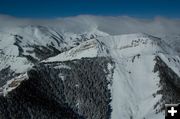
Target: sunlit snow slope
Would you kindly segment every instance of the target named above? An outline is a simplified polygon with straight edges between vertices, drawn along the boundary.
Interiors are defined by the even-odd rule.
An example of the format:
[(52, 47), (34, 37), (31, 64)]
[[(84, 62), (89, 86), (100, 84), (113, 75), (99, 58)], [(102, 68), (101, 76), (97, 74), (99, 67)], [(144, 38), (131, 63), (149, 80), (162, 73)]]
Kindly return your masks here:
[(163, 119), (164, 117), (163, 113), (155, 114), (154, 104), (163, 97), (160, 95), (155, 96), (157, 97), (153, 97), (153, 94), (159, 90), (158, 84), (160, 80), (158, 73), (154, 73), (154, 67), (156, 62), (154, 57), (161, 55), (166, 55), (168, 54), (173, 56), (175, 55), (167, 45), (160, 39), (144, 34), (132, 34), (128, 35), (125, 35), (108, 37), (101, 39), (109, 48), (109, 55), (114, 59), (115, 63), (115, 69), (114, 73), (113, 84), (111, 88), (112, 90), (112, 105), (113, 109), (112, 114), (112, 119), (120, 119), (118, 118), (127, 119), (144, 119), (142, 118), (151, 119)]

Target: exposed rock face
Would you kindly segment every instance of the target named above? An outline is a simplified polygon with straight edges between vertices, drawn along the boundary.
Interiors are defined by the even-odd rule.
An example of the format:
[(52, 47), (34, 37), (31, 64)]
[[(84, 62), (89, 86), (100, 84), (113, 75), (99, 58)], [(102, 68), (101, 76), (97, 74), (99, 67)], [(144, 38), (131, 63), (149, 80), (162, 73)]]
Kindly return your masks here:
[(108, 70), (108, 64), (114, 64), (109, 58), (87, 58), (85, 59), (77, 60), (61, 62), (42, 63), (35, 66), (28, 72), (29, 79), (22, 82), (21, 81), (21, 85), (12, 91), (5, 97), (1, 96), (0, 99), (0, 118), (3, 119), (65, 119), (110, 119), (111, 108), (109, 104), (111, 100), (110, 90), (108, 89), (108, 85), (111, 85), (111, 77), (107, 77), (114, 71), (112, 70)]

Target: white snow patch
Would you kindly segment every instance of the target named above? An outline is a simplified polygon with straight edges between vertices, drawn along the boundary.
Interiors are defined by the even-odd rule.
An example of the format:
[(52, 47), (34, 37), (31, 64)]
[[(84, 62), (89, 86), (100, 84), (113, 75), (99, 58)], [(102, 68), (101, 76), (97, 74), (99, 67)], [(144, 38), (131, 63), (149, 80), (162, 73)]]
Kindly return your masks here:
[(72, 68), (66, 65), (62, 65), (62, 64), (58, 66), (53, 67), (56, 69), (60, 69), (65, 68), (66, 69), (70, 69)]
[(65, 79), (64, 75), (60, 73), (59, 75), (58, 73), (58, 76), (63, 82)]

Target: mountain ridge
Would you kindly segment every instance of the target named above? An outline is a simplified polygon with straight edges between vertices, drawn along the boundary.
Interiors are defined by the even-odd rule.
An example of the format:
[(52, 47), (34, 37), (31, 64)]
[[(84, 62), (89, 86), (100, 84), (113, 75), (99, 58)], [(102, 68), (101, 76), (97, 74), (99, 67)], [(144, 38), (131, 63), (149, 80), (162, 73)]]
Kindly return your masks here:
[[(85, 34), (59, 33), (52, 31), (46, 27), (37, 27), (31, 26), (26, 29), (27, 34), (17, 34), (13, 35), (1, 33), (0, 42), (4, 45), (0, 45), (1, 53), (1, 64), (0, 74), (1, 78), (0, 83), (1, 85), (0, 92), (2, 100), (11, 101), (13, 100), (8, 100), (8, 96), (12, 96), (20, 95), (21, 83), (27, 85), (28, 79), (40, 85), (43, 89), (39, 89), (37, 84), (31, 83), (36, 86), (35, 89), (30, 86), (29, 94), (33, 94), (26, 99), (31, 103), (30, 99), (34, 96), (40, 98), (37, 94), (32, 93), (31, 90), (37, 90), (45, 99), (49, 100), (51, 98), (57, 103), (62, 106), (65, 102), (62, 103), (57, 94), (62, 97), (64, 102), (73, 98), (68, 94), (72, 95), (75, 102), (68, 101), (67, 108), (71, 110), (73, 114), (78, 114), (85, 118), (90, 118), (95, 117), (93, 119), (105, 118), (120, 119), (118, 118), (129, 119), (159, 119), (164, 118), (164, 103), (179, 102), (176, 99), (171, 101), (172, 97), (177, 98), (179, 97), (179, 92), (178, 88), (180, 83), (180, 59), (178, 53), (162, 39), (143, 33), (128, 34), (122, 35), (110, 35), (97, 30), (97, 29)], [(88, 104), (96, 105), (95, 103), (100, 101), (93, 98), (100, 94), (105, 102), (101, 104), (106, 107), (102, 116), (98, 109), (96, 114), (94, 114), (92, 107), (83, 104)], [(88, 83), (82, 78), (92, 80), (89, 85), (86, 85), (88, 89), (84, 88), (82, 84), (78, 81), (85, 81), (84, 83)], [(29, 74), (26, 78), (19, 79), (23, 73), (32, 72), (35, 76)], [(78, 105), (83, 107), (88, 110), (92, 110), (89, 113), (77, 108)], [(85, 91), (80, 100), (76, 93), (81, 94), (82, 89)], [(84, 97), (86, 91), (90, 98), (87, 102), (83, 100), (88, 97)], [(31, 114), (25, 111), (26, 115), (37, 116), (36, 113)], [(99, 92), (96, 96), (90, 91)], [(78, 91), (73, 94), (71, 89)], [(58, 92), (62, 87), (63, 92)], [(38, 71), (42, 77), (38, 77)], [(166, 96), (166, 90), (170, 96)], [(99, 83), (98, 78), (103, 80)], [(7, 51), (5, 46), (9, 47)], [(75, 71), (77, 67), (79, 72)], [(52, 97), (47, 96), (49, 93)], [(9, 73), (9, 77), (5, 75)], [(168, 82), (172, 82), (171, 86)], [(10, 105), (10, 109), (14, 109)], [(51, 118), (48, 114), (47, 118)], [(63, 87), (70, 89), (66, 90)], [(104, 107), (99, 106), (99, 109)], [(81, 85), (83, 89), (78, 86)], [(46, 90), (47, 94), (43, 92)], [(23, 115), (16, 115), (21, 117)], [(31, 42), (33, 44), (27, 44)], [(69, 83), (63, 83), (64, 81)], [(39, 108), (44, 108), (40, 106)]]

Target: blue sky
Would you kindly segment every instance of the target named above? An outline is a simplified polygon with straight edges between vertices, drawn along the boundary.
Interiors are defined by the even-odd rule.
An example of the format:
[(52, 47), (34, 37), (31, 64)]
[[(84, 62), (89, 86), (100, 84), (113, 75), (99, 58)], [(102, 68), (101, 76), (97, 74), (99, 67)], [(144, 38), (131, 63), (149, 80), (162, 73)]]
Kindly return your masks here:
[(92, 15), (113, 16), (123, 16), (121, 15), (128, 16), (137, 17), (148, 18), (152, 18), (158, 16), (177, 18), (179, 18), (180, 16), (180, 0), (0, 0), (0, 14), (10, 15), (18, 17), (37, 18), (50, 18), (63, 17), (80, 15), (85, 14)]

